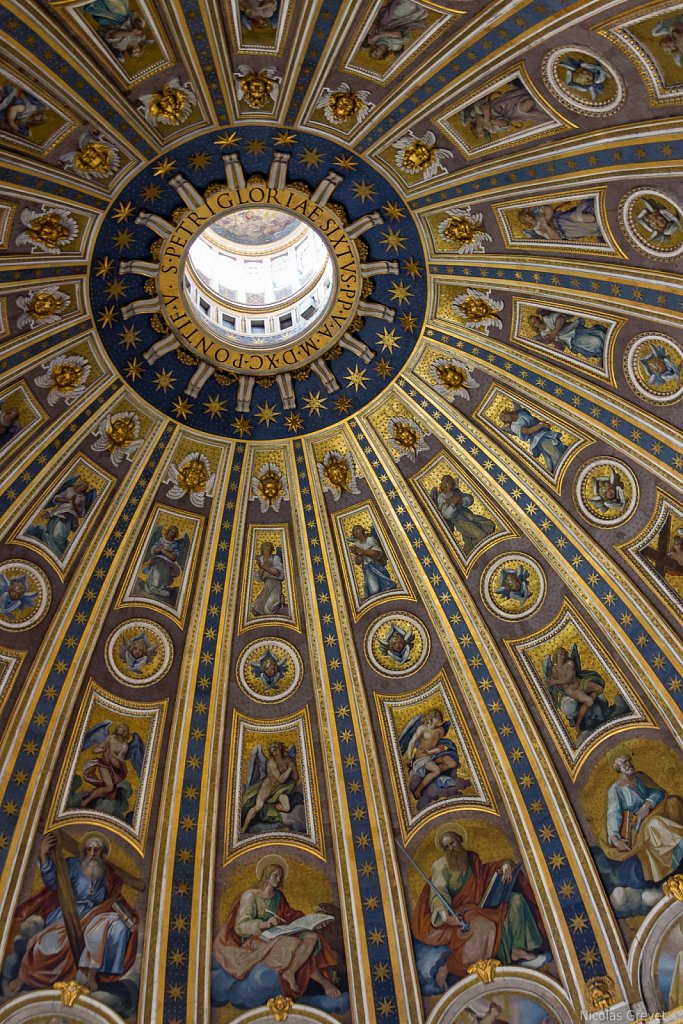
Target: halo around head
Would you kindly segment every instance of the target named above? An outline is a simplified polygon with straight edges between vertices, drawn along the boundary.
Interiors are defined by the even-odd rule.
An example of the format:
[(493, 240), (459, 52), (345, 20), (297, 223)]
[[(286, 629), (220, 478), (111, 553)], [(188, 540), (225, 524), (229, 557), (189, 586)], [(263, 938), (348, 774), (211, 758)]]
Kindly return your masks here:
[(81, 839), (79, 843), (79, 850), (82, 855), (86, 847), (90, 841), (95, 840), (99, 843), (105, 856), (109, 856), (111, 848), (108, 840), (102, 833), (93, 831), (85, 834)]
[(629, 759), (633, 760), (633, 752), (626, 746), (628, 745), (622, 743), (613, 750), (611, 757), (611, 767), (616, 770), (615, 766), (617, 761), (622, 758), (628, 757)]
[(277, 867), (281, 869), (282, 873), (282, 882), (286, 880), (288, 872), (288, 864), (283, 858), (275, 854), (268, 854), (260, 859), (257, 863), (256, 868), (256, 876), (259, 883), (262, 881), (266, 872), (269, 867)]
[(441, 844), (442, 839), (446, 834), (453, 833), (459, 836), (464, 847), (467, 841), (467, 830), (461, 823), (453, 824), (445, 825), (438, 829), (435, 838), (435, 845), (438, 850), (443, 853), (443, 848)]

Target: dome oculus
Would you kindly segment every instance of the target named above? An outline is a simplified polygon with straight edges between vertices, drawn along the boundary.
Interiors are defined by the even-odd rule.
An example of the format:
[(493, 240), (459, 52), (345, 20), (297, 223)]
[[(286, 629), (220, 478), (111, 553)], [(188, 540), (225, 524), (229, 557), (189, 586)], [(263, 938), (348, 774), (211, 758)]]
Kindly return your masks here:
[[(168, 152), (161, 163), (148, 165), (115, 196), (97, 235), (90, 277), (90, 299), (109, 358), (129, 386), (172, 418), (215, 435), (270, 439), (317, 430), (360, 409), (382, 392), (405, 364), (420, 334), (425, 319), (428, 275), (420, 233), (408, 207), (386, 179), (369, 164), (336, 143), (325, 141), (323, 166), (303, 166), (321, 139), (299, 131), (291, 149), (278, 150), (280, 136), (265, 126), (241, 127), (239, 141), (222, 132), (206, 135), (203, 167), (195, 167), (196, 139)], [(229, 258), (240, 263), (240, 272), (221, 273)], [(299, 263), (292, 273), (293, 251)]]
[(294, 338), (313, 329), (325, 315), (333, 296), (337, 278), (331, 247), (323, 233), (298, 216), (276, 208), (245, 206), (225, 215), (203, 228), (189, 245), (184, 265), (183, 290), (188, 311), (202, 329), (241, 348), (270, 350), (285, 346)]
[[(337, 214), (296, 190), (248, 184), (238, 189), (226, 189), (203, 198), (203, 202), (184, 216), (162, 246), (158, 286), (167, 319), (183, 343), (204, 359), (223, 369), (256, 375), (297, 369), (327, 352), (350, 327), (361, 297), (362, 279), (358, 250), (348, 236)], [(277, 278), (278, 259), (285, 259), (284, 273)], [(234, 261), (224, 271), (221, 260)], [(275, 295), (282, 282), (282, 302)]]

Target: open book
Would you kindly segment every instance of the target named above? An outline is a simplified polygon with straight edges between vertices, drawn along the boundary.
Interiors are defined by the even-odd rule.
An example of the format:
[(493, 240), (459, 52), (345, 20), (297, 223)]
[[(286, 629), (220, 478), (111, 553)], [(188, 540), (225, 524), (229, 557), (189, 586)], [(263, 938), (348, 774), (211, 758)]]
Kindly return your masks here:
[(521, 864), (512, 865), (511, 878), (509, 882), (504, 882), (502, 876), (502, 870), (496, 871), (489, 883), (481, 899), (480, 904), (480, 908), (497, 908), (502, 903), (509, 902), (510, 895), (514, 888), (521, 868)]
[(260, 933), (260, 937), (268, 941), (276, 938), (282, 935), (287, 935), (296, 934), (303, 931), (314, 930), (321, 925), (334, 921), (334, 917), (328, 914), (322, 913), (313, 913), (301, 917), (290, 923), (281, 925), (277, 925)]

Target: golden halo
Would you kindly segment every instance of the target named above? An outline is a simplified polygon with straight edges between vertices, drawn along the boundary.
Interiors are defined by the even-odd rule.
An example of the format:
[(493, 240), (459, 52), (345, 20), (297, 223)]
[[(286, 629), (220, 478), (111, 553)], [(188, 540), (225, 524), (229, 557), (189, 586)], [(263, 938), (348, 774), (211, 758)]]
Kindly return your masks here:
[(611, 752), (610, 761), (611, 766), (614, 770), (615, 763), (619, 758), (628, 757), (633, 761), (633, 753), (625, 743), (621, 743)]
[(467, 831), (464, 825), (458, 823), (454, 824), (444, 825), (438, 829), (435, 838), (435, 847), (442, 853), (444, 852), (441, 843), (443, 836), (449, 833), (454, 833), (459, 836), (464, 847), (467, 841)]
[(264, 875), (268, 866), (279, 867), (282, 871), (283, 876), (282, 881), (286, 880), (288, 872), (288, 866), (286, 861), (281, 857), (275, 854), (270, 854), (263, 857), (257, 862), (256, 869), (256, 876), (259, 883), (263, 880)]
[(93, 831), (85, 834), (81, 839), (79, 843), (79, 850), (82, 855), (88, 842), (93, 839), (97, 840), (101, 845), (105, 856), (109, 856), (111, 849), (109, 841), (102, 833)]

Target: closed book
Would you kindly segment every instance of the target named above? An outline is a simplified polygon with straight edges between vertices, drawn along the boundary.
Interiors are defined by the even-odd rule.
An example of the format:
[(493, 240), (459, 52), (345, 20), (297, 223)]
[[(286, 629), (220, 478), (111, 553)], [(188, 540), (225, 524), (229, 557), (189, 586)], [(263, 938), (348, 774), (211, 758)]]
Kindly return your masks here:
[(509, 902), (510, 896), (515, 887), (521, 868), (521, 864), (512, 866), (510, 882), (503, 881), (502, 869), (498, 869), (489, 882), (480, 902), (481, 907), (487, 909), (494, 909), (505, 903)]

